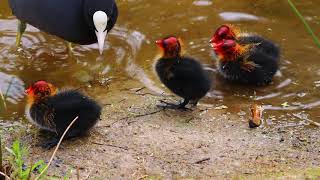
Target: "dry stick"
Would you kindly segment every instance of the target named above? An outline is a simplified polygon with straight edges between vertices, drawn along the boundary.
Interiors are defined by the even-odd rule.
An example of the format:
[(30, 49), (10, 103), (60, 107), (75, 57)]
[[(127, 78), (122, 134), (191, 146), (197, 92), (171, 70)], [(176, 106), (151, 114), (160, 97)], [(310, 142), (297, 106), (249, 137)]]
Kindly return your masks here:
[(2, 172), (0, 172), (0, 175), (4, 176), (6, 179), (10, 180), (10, 177), (5, 174)]
[[(0, 136), (0, 172), (4, 171), (3, 170), (3, 168), (2, 159), (3, 161), (2, 156), (2, 148), (1, 135)], [(5, 179), (5, 175), (3, 179), (3, 177), (0, 177), (0, 180), (1, 180)]]
[(80, 180), (80, 171), (78, 165), (76, 171), (77, 169), (77, 180)]
[(118, 146), (117, 145), (107, 144), (96, 142), (90, 141), (91, 143), (99, 145), (103, 145), (117, 148), (125, 150), (130, 150), (126, 147)]
[(314, 121), (309, 119), (303, 119), (309, 122), (311, 124), (309, 125), (313, 125), (319, 127), (320, 127), (320, 123)]
[(199, 164), (206, 161), (210, 160), (210, 158), (204, 158), (200, 160), (199, 160), (193, 163), (195, 164)]
[(2, 138), (0, 134), (0, 171), (3, 171), (2, 158), (2, 143), (1, 138)]
[(161, 109), (151, 112), (143, 114), (140, 114), (132, 116), (125, 117), (120, 119), (121, 120), (123, 120), (131, 118), (136, 118), (146, 116), (155, 114), (159, 112), (163, 111), (163, 109)]
[(49, 167), (53, 160), (53, 158), (54, 158), (57, 151), (58, 150), (61, 143), (64, 137), (68, 131), (74, 123), (78, 118), (78, 115), (77, 117), (73, 119), (73, 120), (66, 129), (62, 135), (52, 155), (50, 159), (48, 164), (47, 165), (42, 171), (39, 176), (34, 179), (37, 180), (38, 180)]

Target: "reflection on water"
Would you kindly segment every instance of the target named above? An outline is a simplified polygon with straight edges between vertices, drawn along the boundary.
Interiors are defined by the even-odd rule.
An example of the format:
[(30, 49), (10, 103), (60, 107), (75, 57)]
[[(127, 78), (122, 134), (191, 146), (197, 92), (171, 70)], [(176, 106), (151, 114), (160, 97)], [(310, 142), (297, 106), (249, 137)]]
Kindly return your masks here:
[[(214, 82), (213, 89), (204, 100), (204, 103), (225, 105), (231, 109), (235, 107), (242, 112), (247, 110), (252, 103), (259, 103), (264, 105), (266, 118), (270, 121), (283, 121), (290, 123), (295, 120), (301, 123), (301, 118), (320, 122), (320, 104), (319, 95), (320, 81), (319, 60), (320, 52), (306, 32), (303, 26), (291, 11), (285, 1), (245, 1), (231, 0), (227, 1), (197, 0), (186, 0), (182, 2), (163, 0), (152, 2), (145, 0), (119, 2), (120, 14), (117, 25), (110, 33), (106, 41), (104, 54), (100, 57), (96, 44), (85, 46), (74, 45), (71, 56), (66, 51), (65, 41), (42, 32), (29, 25), (22, 39), (22, 47), (17, 50), (14, 46), (17, 20), (11, 15), (7, 2), (0, 1), (0, 89), (5, 92), (10, 81), (15, 80), (8, 95), (9, 107), (7, 112), (1, 117), (9, 117), (16, 111), (21, 118), (23, 114), (24, 101), (22, 101), (24, 86), (38, 79), (45, 79), (52, 82), (58, 86), (72, 86), (77, 87), (85, 85), (92, 81), (106, 82), (111, 78), (129, 77), (140, 81), (141, 85), (159, 94), (166, 90), (160, 84), (152, 69), (158, 51), (153, 42), (161, 37), (171, 34), (181, 37), (184, 41), (185, 53), (199, 59), (211, 73)], [(280, 74), (275, 77), (273, 84), (266, 87), (249, 87), (227, 82), (217, 74), (208, 40), (217, 27), (224, 23), (234, 23), (242, 28), (246, 32), (256, 33), (273, 40), (281, 46), (282, 54)], [(320, 2), (311, 1), (296, 2), (298, 6), (316, 32), (320, 32), (318, 11)]]
[(17, 77), (13, 75), (10, 75), (0, 72), (0, 89), (4, 96), (5, 100), (11, 102), (9, 103), (17, 104), (24, 96), (24, 83)]
[(234, 22), (241, 21), (256, 21), (261, 20), (264, 18), (260, 18), (254, 15), (249, 14), (245, 13), (237, 12), (223, 12), (218, 15), (224, 20), (227, 21), (236, 21)]

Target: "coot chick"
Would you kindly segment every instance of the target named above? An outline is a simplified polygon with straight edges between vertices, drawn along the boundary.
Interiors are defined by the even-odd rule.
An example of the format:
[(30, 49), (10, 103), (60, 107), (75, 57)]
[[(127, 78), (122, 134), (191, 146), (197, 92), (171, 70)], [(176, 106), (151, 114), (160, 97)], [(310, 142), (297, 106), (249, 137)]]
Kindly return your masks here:
[(29, 121), (37, 126), (43, 130), (54, 132), (57, 135), (52, 139), (43, 145), (47, 148), (53, 147), (58, 143), (59, 139), (74, 118), (78, 117), (78, 118), (68, 131), (64, 139), (67, 139), (83, 135), (89, 131), (96, 123), (99, 119), (101, 114), (101, 107), (93, 100), (76, 90), (65, 90), (58, 92), (56, 88), (51, 84), (45, 81), (37, 81), (29, 87), (26, 91), (27, 96), (26, 115)]
[(238, 28), (236, 28), (230, 25), (224, 25), (219, 27), (213, 36), (210, 41), (212, 47), (219, 60), (218, 64), (218, 68), (219, 72), (223, 75), (223, 77), (229, 80), (239, 82), (245, 84), (249, 84), (261, 86), (262, 85), (266, 85), (272, 82), (273, 76), (275, 75), (279, 68), (280, 51), (278, 46), (271, 41), (257, 35), (241, 33)]
[(211, 81), (209, 76), (207, 72), (205, 72), (201, 64), (196, 60), (190, 57), (186, 57), (181, 55), (181, 46), (180, 42), (177, 38), (173, 36), (169, 36), (169, 37), (156, 41), (156, 43), (163, 53), (161, 58), (157, 60), (156, 67), (156, 71), (162, 83), (169, 89), (174, 93), (184, 99), (179, 105), (167, 103), (165, 107), (179, 109), (186, 109), (186, 105), (190, 102), (195, 106), (201, 98), (205, 96), (210, 89), (211, 85)]
[(115, 25), (118, 15), (118, 9), (115, 0), (39, 0), (9, 0), (10, 6), (14, 15), (19, 19), (18, 30), (16, 42), (16, 45), (20, 45), (21, 37), (26, 27), (26, 23), (36, 27), (41, 30), (53, 35), (55, 35), (67, 41), (74, 43), (83, 45), (92, 44), (98, 42), (100, 54), (103, 52), (104, 41), (107, 34), (113, 27)]

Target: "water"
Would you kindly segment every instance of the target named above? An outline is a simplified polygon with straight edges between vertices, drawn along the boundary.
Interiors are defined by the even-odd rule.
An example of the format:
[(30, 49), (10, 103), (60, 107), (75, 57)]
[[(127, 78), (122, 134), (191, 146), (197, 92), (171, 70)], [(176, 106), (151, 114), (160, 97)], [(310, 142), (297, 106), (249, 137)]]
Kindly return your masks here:
[[(320, 81), (320, 51), (316, 46), (297, 17), (292, 12), (286, 1), (271, 0), (267, 1), (245, 1), (231, 0), (227, 1), (217, 0), (188, 0), (174, 2), (170, 0), (162, 0), (154, 2), (146, 0), (118, 1), (120, 15), (116, 26), (109, 35), (103, 56), (99, 56), (97, 45), (83, 46), (75, 45), (73, 56), (67, 56), (65, 42), (54, 36), (49, 35), (29, 26), (22, 39), (23, 46), (18, 49), (14, 48), (16, 28), (16, 21), (6, 1), (0, 1), (0, 87), (3, 93), (11, 83), (12, 85), (8, 95), (8, 109), (0, 115), (4, 119), (22, 118), (25, 103), (23, 89), (34, 80), (44, 79), (52, 82), (59, 87), (66, 86), (72, 86), (76, 87), (85, 86), (94, 81), (102, 82), (112, 78), (131, 78), (140, 81), (142, 85), (157, 93), (164, 91), (152, 69), (153, 62), (158, 50), (153, 41), (169, 34), (177, 35), (183, 39), (186, 54), (197, 58), (210, 69), (214, 72), (215, 68), (211, 50), (208, 41), (215, 29), (223, 23), (234, 23), (245, 31), (259, 34), (273, 40), (280, 45), (282, 50), (281, 61), (281, 71), (274, 79), (274, 83), (269, 86), (257, 88), (231, 84), (225, 81), (214, 73), (214, 88), (202, 102), (217, 106), (224, 105), (228, 107), (228, 111), (235, 114), (248, 111), (251, 104), (256, 103), (263, 104), (266, 110), (263, 117), (273, 124), (292, 123), (299, 123), (309, 120), (320, 122), (320, 101), (319, 97)], [(318, 36), (320, 31), (320, 1), (306, 0), (302, 2), (296, 1), (298, 7)], [(103, 87), (92, 85), (100, 94), (90, 94), (97, 97), (106, 93)]]

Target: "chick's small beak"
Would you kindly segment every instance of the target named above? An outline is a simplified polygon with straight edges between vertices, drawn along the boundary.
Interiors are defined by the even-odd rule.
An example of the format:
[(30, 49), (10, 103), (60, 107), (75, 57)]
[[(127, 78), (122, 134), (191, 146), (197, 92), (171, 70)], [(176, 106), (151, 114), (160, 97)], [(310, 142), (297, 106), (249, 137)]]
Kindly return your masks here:
[(162, 45), (163, 41), (161, 40), (157, 40), (154, 42), (158, 45), (156, 46), (162, 47)]
[(31, 89), (29, 88), (24, 91), (26, 95), (30, 93)]
[(155, 42), (158, 47), (162, 50), (164, 49), (163, 44), (163, 40), (156, 40)]
[(213, 48), (217, 46), (217, 44), (216, 43), (210, 42), (210, 46)]

